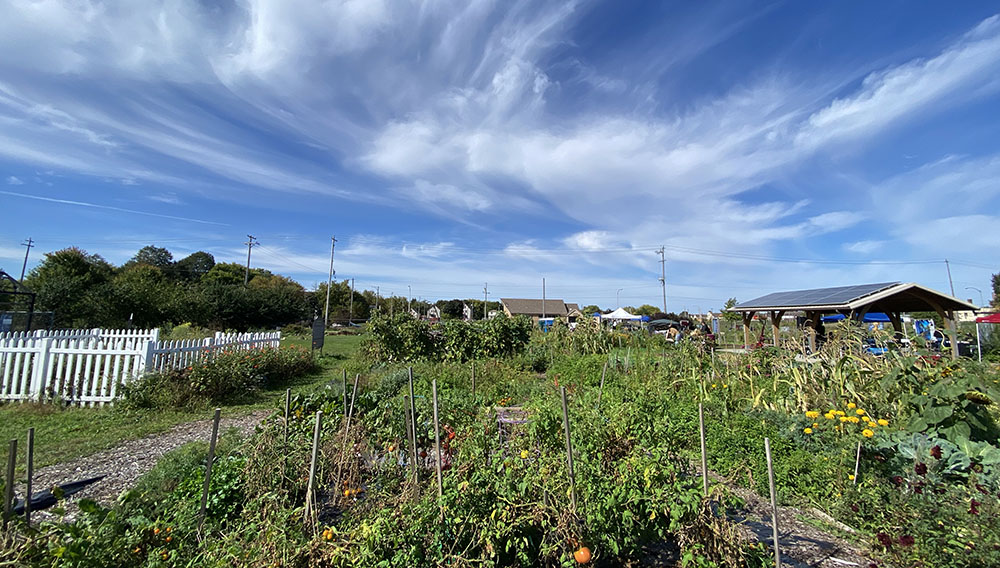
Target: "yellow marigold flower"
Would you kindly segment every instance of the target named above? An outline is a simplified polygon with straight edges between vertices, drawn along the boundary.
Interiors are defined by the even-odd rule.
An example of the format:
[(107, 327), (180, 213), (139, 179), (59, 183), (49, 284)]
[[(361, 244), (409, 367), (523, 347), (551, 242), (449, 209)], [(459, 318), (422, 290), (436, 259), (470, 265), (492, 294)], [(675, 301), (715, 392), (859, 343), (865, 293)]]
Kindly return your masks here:
[(862, 431), (862, 435), (867, 438), (870, 438), (874, 436), (874, 432), (870, 429), (867, 429), (867, 428)]
[(847, 422), (848, 420), (848, 418), (843, 416), (840, 416), (839, 419), (840, 422), (843, 423)]
[(856, 477), (852, 474), (849, 474), (848, 477), (849, 480), (853, 481), (855, 478)]
[(860, 417), (865, 423), (871, 422), (871, 418), (866, 415), (864, 415)]
[(852, 402), (853, 403), (848, 403), (847, 406), (848, 409), (854, 409), (856, 408), (856, 404)]
[(884, 419), (880, 419), (877, 421), (880, 426), (888, 426), (889, 423), (888, 420)]
[(816, 418), (820, 415), (818, 411), (807, 411), (804, 415), (808, 418)]
[(846, 417), (849, 422), (853, 424), (856, 424), (860, 422), (859, 418), (855, 416), (849, 416), (851, 417)]
[(717, 388), (717, 384), (713, 383), (711, 386), (711, 388)]
[(835, 418), (835, 415), (831, 412), (824, 414), (824, 416), (826, 419), (831, 420)]
[(812, 428), (807, 427), (802, 431), (806, 434), (812, 434), (813, 432)]
[(728, 388), (728, 384), (723, 384), (722, 387), (724, 388)]
[(865, 411), (862, 409), (858, 409), (855, 411), (857, 415), (861, 416), (865, 415)]
[(815, 423), (815, 421), (812, 425), (813, 429), (814, 428), (818, 427), (818, 423)]
[(522, 460), (523, 459), (527, 459), (529, 456), (529, 452), (526, 450), (522, 450), (520, 454)]
[(833, 413), (839, 416), (843, 416), (846, 414), (842, 411), (840, 411), (838, 410)]

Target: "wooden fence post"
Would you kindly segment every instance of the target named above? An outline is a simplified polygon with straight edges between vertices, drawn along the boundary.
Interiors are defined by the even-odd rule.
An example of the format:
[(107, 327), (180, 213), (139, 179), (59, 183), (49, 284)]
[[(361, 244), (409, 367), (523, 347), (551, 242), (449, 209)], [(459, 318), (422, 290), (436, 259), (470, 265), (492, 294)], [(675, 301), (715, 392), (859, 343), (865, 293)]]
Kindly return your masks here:
[(441, 456), (440, 431), (438, 413), (438, 405), (436, 385), (436, 378), (432, 382), (433, 413), (435, 436), (436, 468), (438, 492), (438, 499), (442, 517), (443, 517), (443, 504), (441, 500), (443, 496), (443, 486)]
[(314, 499), (314, 493), (316, 466), (317, 465), (319, 444), (322, 416), (323, 411), (317, 411), (316, 415), (308, 480), (305, 511), (305, 521), (309, 522), (312, 518), (315, 512)]
[(3, 519), (2, 526), (5, 531), (12, 514), (13, 503), (14, 497), (14, 477), (17, 447), (17, 439), (11, 439), (9, 445), (9, 450), (5, 481)]
[(706, 440), (705, 424), (704, 419), (703, 405), (699, 402), (699, 417), (700, 439), (701, 461), (701, 465), (703, 481), (703, 493), (707, 498), (708, 492), (708, 476), (707, 463)]
[(202, 496), (199, 513), (198, 531), (200, 535), (202, 529), (206, 512), (208, 495), (210, 488), (211, 475), (214, 461), (219, 425), (221, 414), (221, 408), (216, 408), (214, 412), (212, 434), (210, 440), (209, 452), (207, 457), (205, 477)]
[(561, 386), (561, 392), (562, 406), (564, 422), (564, 427), (566, 442), (567, 461), (571, 494), (571, 504), (574, 515), (577, 509), (577, 497), (575, 487), (575, 477), (573, 461), (570, 428), (570, 424), (568, 414), (568, 409), (565, 386)]
[(778, 510), (774, 477), (772, 458), (769, 439), (764, 438), (766, 458), (768, 469), (768, 476), (772, 515), (772, 535), (775, 559), (775, 568), (782, 568), (779, 541)]
[(24, 513), (26, 524), (30, 527), (31, 501), (32, 495), (33, 465), (34, 439), (35, 429), (32, 427), (28, 429), (27, 437), (26, 460), (26, 483)]

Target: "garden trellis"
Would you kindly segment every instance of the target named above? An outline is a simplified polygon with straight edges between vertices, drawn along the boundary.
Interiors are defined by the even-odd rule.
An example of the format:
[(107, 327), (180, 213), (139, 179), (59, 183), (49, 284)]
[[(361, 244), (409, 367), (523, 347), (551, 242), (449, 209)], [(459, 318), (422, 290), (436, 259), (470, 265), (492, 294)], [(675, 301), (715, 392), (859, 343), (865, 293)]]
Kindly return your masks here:
[(120, 330), (86, 329), (0, 334), (0, 401), (37, 401), (54, 400), (83, 405), (102, 405), (113, 401), (122, 385), (150, 371), (164, 371), (185, 367), (212, 357), (218, 352), (279, 346), (281, 332), (244, 333), (216, 333), (214, 337), (196, 340), (160, 341), (158, 330)]

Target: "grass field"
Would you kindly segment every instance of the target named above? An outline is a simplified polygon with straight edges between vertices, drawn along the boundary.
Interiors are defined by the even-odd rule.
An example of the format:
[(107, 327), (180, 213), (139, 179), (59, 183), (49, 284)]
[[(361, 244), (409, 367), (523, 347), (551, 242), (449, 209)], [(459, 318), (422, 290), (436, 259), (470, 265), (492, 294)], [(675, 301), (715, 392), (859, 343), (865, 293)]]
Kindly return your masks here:
[[(18, 438), (19, 452), (23, 452), (28, 428), (35, 427), (35, 468), (71, 460), (113, 447), (125, 440), (140, 438), (168, 430), (177, 424), (212, 417), (211, 409), (191, 409), (134, 411), (128, 412), (118, 411), (112, 406), (97, 408), (64, 407), (56, 404), (11, 403), (0, 405), (0, 442)], [(360, 336), (341, 335), (327, 337), (324, 356), (318, 359), (321, 368), (319, 372), (298, 378), (272, 389), (262, 390), (250, 402), (223, 407), (223, 416), (243, 415), (257, 409), (274, 407), (286, 388), (291, 388), (293, 393), (308, 392), (339, 376), (342, 364), (355, 352), (360, 344)], [(282, 346), (309, 347), (309, 338), (290, 337), (282, 340)], [(18, 476), (23, 475), (23, 460), (19, 459)]]

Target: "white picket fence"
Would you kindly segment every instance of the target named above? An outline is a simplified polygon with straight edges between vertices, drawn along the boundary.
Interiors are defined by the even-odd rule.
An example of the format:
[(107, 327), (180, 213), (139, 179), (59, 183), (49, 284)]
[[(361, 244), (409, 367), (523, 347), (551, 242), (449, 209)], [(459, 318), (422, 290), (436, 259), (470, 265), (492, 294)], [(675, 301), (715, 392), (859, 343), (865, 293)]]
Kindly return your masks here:
[(159, 341), (158, 330), (61, 330), (52, 332), (0, 333), (0, 401), (40, 401), (58, 399), (68, 403), (84, 405), (98, 405), (114, 401), (121, 385), (147, 372), (183, 368), (213, 357), (221, 351), (250, 349), (262, 347), (277, 347), (280, 342), (280, 332), (230, 334), (216, 333), (215, 337), (198, 340)]

